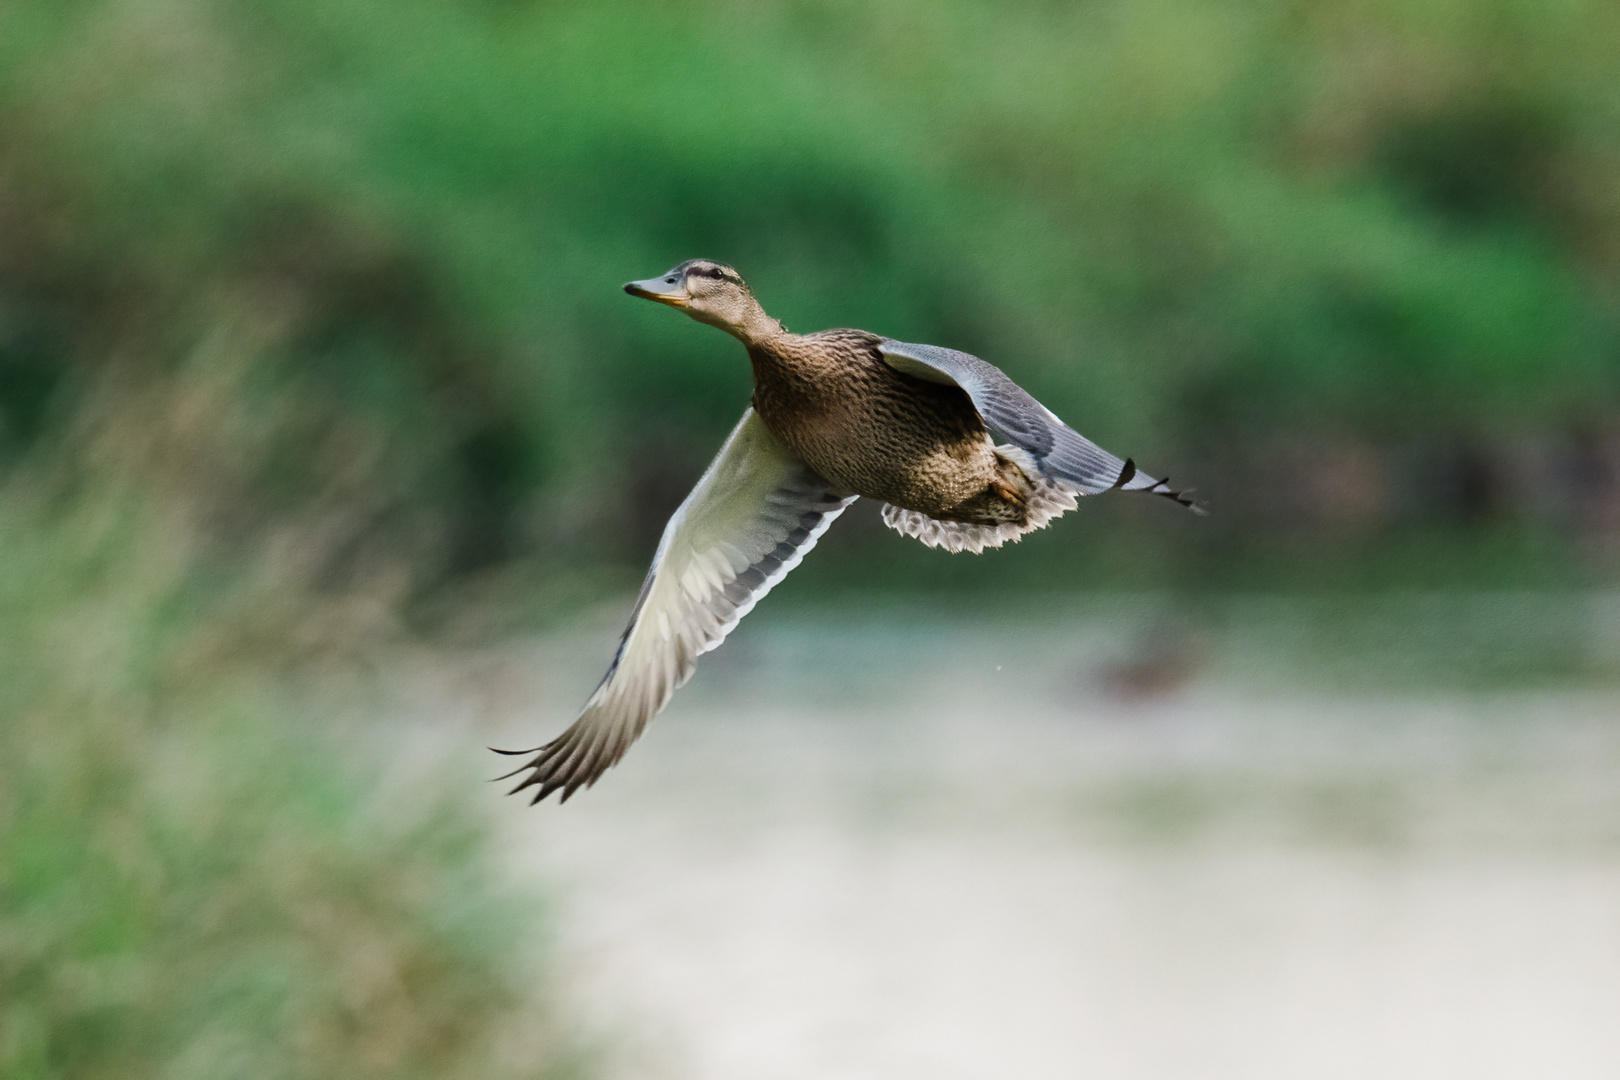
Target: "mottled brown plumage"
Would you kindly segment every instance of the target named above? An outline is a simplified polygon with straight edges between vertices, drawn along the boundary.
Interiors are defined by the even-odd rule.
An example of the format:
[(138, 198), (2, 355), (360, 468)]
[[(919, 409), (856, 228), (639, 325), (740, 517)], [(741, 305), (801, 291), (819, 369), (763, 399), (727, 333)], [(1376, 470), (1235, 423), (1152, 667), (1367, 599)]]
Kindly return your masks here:
[(987, 428), (968, 395), (958, 387), (933, 383), (898, 372), (883, 361), (878, 347), (884, 339), (861, 330), (835, 329), (802, 336), (784, 332), (766, 335), (748, 344), (756, 383), (753, 404), (764, 423), (799, 457), (835, 486), (944, 520), (990, 525), (1024, 522), (1030, 483), (1020, 467), (998, 454)]

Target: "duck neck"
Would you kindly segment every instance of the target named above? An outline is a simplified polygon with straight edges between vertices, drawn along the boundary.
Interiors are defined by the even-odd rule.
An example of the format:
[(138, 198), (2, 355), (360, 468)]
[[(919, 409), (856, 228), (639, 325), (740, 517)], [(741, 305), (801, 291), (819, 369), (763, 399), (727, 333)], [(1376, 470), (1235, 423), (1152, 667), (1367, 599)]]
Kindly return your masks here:
[(786, 333), (781, 323), (768, 315), (755, 300), (747, 307), (739, 321), (721, 327), (748, 346), (764, 345)]

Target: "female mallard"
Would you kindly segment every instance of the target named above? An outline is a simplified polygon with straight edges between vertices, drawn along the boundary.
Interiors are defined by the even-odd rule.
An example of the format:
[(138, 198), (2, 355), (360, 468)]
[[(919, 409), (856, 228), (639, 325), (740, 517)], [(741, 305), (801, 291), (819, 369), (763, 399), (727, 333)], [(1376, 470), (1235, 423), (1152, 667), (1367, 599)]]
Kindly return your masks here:
[(697, 656), (715, 648), (759, 599), (796, 566), (835, 518), (860, 495), (883, 500), (886, 524), (930, 546), (978, 552), (1018, 538), (1077, 506), (1077, 497), (1117, 489), (1163, 495), (1201, 513), (1191, 500), (1081, 437), (995, 367), (971, 355), (934, 346), (903, 343), (851, 328), (795, 336), (767, 315), (734, 269), (706, 260), (690, 260), (657, 278), (627, 283), (625, 292), (671, 306), (735, 336), (745, 344), (756, 376), (753, 403), (667, 526), (610, 668), (572, 727), (534, 752), (517, 791), (538, 785), (533, 803), (560, 789), (564, 800), (614, 765), (694, 668)]

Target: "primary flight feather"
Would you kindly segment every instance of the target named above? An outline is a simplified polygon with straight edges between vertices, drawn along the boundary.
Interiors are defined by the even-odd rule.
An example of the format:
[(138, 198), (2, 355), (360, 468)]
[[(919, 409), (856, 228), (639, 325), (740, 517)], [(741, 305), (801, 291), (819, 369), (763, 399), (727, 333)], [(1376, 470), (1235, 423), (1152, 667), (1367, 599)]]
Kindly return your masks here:
[(928, 545), (976, 552), (1017, 539), (1077, 505), (1077, 498), (1115, 489), (1159, 494), (1201, 513), (1190, 499), (1080, 436), (993, 365), (968, 354), (928, 345), (907, 344), (851, 328), (792, 335), (763, 310), (735, 269), (701, 258), (682, 263), (660, 277), (627, 283), (625, 292), (674, 307), (735, 336), (746, 346), (756, 378), (753, 403), (667, 526), (609, 670), (572, 726), (537, 750), (508, 752), (535, 756), (513, 773), (528, 773), (512, 792), (535, 788), (533, 803), (561, 790), (563, 800), (593, 783), (616, 762), (693, 670), (698, 656), (717, 647), (742, 617), (809, 551), (833, 520), (858, 496), (882, 499), (884, 522)]

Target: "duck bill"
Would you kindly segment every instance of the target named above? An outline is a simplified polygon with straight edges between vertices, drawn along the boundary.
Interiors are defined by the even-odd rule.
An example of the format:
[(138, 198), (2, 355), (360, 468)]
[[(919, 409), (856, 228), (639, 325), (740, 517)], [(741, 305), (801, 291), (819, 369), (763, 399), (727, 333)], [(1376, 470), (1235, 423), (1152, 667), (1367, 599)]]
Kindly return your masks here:
[(671, 285), (663, 278), (655, 278), (629, 282), (623, 287), (626, 293), (680, 309), (688, 305), (690, 299), (683, 280), (679, 284)]

